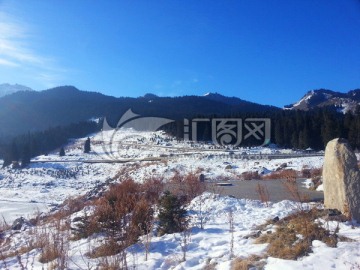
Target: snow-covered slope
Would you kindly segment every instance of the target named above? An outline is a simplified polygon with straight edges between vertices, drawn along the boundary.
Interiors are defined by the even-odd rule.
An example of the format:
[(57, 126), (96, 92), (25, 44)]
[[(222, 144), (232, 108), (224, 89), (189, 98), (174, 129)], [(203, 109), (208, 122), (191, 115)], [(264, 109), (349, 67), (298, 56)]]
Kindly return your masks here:
[[(145, 176), (152, 175), (167, 178), (171, 177), (176, 170), (182, 173), (200, 171), (209, 179), (239, 179), (240, 174), (247, 171), (274, 171), (283, 163), (289, 163), (290, 168), (300, 171), (303, 167), (312, 168), (322, 167), (323, 157), (313, 157), (269, 160), (264, 158), (260, 159), (261, 155), (278, 152), (291, 153), (291, 150), (280, 150), (265, 148), (241, 148), (230, 151), (223, 149), (215, 149), (214, 145), (204, 144), (197, 144), (175, 140), (160, 132), (140, 132), (129, 129), (122, 129), (115, 132), (111, 130), (91, 135), (92, 152), (88, 154), (83, 153), (83, 148), (86, 138), (75, 140), (65, 147), (66, 156), (60, 157), (57, 151), (46, 156), (40, 156), (33, 159), (29, 167), (21, 170), (13, 169), (9, 167), (0, 169), (0, 202), (0, 210), (9, 222), (22, 215), (26, 216), (31, 214), (34, 208), (49, 209), (53, 205), (60, 204), (69, 196), (83, 195), (104, 183), (111, 180), (116, 174), (124, 168), (128, 169), (132, 167), (137, 169), (131, 171), (131, 176), (137, 181), (143, 181)], [(114, 160), (134, 160), (128, 163), (107, 163)], [(18, 210), (12, 208), (11, 203), (18, 203)], [(252, 158), (243, 157), (244, 152), (249, 154)], [(25, 205), (30, 203), (28, 210)], [(146, 158), (148, 161), (139, 161)]]
[(315, 108), (326, 107), (331, 107), (335, 108), (339, 111), (345, 113), (348, 111), (354, 111), (356, 107), (360, 102), (360, 90), (358, 89), (350, 91), (347, 93), (343, 93), (322, 89), (317, 90), (313, 90), (308, 92), (297, 102), (291, 105), (285, 106), (284, 109), (289, 109), (310, 110)]
[[(0, 169), (0, 212), (9, 223), (19, 216), (29, 217), (34, 209), (45, 212), (64, 201), (67, 197), (83, 195), (102, 186), (106, 187), (119, 172), (127, 173), (136, 181), (142, 182), (147, 176), (160, 176), (166, 179), (170, 177), (177, 171), (182, 173), (200, 171), (205, 174), (207, 179), (236, 179), (242, 172), (264, 170), (273, 171), (286, 162), (290, 168), (297, 169), (322, 167), (323, 157), (308, 157), (279, 160), (234, 158), (237, 154), (258, 156), (275, 152), (292, 153), (291, 150), (260, 148), (241, 148), (230, 151), (205, 144), (199, 144), (177, 141), (161, 132), (136, 132), (130, 129), (120, 129), (101, 132), (90, 136), (92, 151), (88, 154), (84, 154), (83, 149), (85, 138), (71, 141), (65, 148), (66, 156), (60, 157), (57, 152), (35, 158), (28, 168), (17, 170), (8, 168)], [(233, 252), (235, 257), (244, 257), (264, 254), (268, 244), (256, 244), (249, 235), (257, 232), (256, 227), (269, 219), (284, 217), (298, 209), (299, 203), (286, 200), (278, 202), (263, 203), (257, 200), (238, 199), (206, 192), (192, 200), (187, 208), (191, 221), (191, 231), (187, 248), (186, 261), (182, 261), (183, 251), (181, 242), (183, 237), (178, 233), (152, 237), (148, 259), (146, 261), (143, 242), (128, 247), (127, 253), (128, 266), (137, 269), (230, 269), (232, 260), (230, 253), (231, 239), (234, 239)], [(351, 229), (351, 223), (340, 223), (339, 234), (352, 238), (357, 242), (340, 242), (338, 248), (329, 248), (320, 241), (312, 241), (313, 253), (297, 261), (283, 260), (270, 257), (262, 259), (266, 269), (326, 269), (330, 267), (338, 269), (347, 269), (360, 263), (360, 226)], [(102, 241), (102, 235), (95, 235), (87, 239), (69, 241), (68, 264), (67, 269), (96, 269), (101, 259), (90, 259), (85, 255), (89, 250), (90, 246), (97, 245)], [(52, 263), (43, 264), (39, 262), (40, 249), (34, 249), (18, 257), (14, 256), (0, 261), (0, 269), (21, 269), (21, 265), (31, 265), (31, 269), (48, 269)], [(26, 228), (16, 233), (11, 232), (0, 235), (0, 240), (8, 237), (11, 249), (30, 243), (35, 231), (49, 231), (49, 228)], [(229, 228), (229, 215), (231, 211), (234, 218), (233, 229)], [(327, 224), (334, 232), (338, 223), (328, 222)], [(72, 216), (69, 220), (85, 214), (81, 211)], [(200, 219), (204, 220), (204, 229), (199, 228)], [(274, 225), (269, 225), (265, 230), (274, 231)], [(303, 209), (309, 208), (311, 204), (302, 204)], [(132, 161), (127, 163), (110, 163), (116, 161)]]

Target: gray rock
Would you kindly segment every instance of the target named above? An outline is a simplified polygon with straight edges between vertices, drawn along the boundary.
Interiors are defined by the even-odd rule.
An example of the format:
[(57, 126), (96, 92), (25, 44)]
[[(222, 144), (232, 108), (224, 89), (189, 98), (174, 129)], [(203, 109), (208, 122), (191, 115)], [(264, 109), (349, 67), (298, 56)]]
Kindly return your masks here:
[(29, 221), (22, 217), (18, 218), (13, 222), (13, 223), (11, 227), (12, 230), (21, 230), (25, 228), (25, 227), (29, 227), (33, 225), (29, 222)]
[(326, 147), (323, 171), (324, 202), (326, 208), (335, 209), (340, 210), (344, 215), (348, 215), (360, 222), (360, 172), (358, 168), (356, 156), (348, 143), (345, 139), (338, 138), (329, 142)]

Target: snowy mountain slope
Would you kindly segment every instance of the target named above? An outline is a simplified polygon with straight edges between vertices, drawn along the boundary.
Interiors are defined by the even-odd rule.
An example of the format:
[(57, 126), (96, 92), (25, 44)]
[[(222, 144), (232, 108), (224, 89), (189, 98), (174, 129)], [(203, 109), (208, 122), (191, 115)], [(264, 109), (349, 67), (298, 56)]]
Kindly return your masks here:
[(353, 90), (346, 93), (342, 93), (324, 89), (317, 90), (313, 90), (308, 92), (297, 102), (291, 105), (285, 106), (284, 109), (297, 110), (305, 110), (305, 111), (317, 108), (325, 107), (329, 107), (334, 108), (344, 113), (348, 111), (355, 111), (356, 107), (360, 102), (360, 89)]

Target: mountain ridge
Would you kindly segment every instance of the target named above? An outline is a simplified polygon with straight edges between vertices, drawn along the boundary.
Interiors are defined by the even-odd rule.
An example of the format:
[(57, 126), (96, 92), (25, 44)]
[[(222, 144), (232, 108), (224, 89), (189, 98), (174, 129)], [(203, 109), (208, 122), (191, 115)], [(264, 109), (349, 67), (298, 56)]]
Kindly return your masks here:
[(338, 92), (327, 89), (318, 89), (309, 91), (298, 101), (290, 105), (284, 106), (284, 109), (291, 110), (302, 110), (306, 111), (315, 109), (316, 108), (323, 108), (325, 107), (335, 109), (340, 112), (346, 113), (350, 111), (354, 112), (356, 108), (360, 103), (360, 89), (351, 90), (346, 93)]
[(119, 118), (129, 109), (138, 114), (144, 116), (163, 117), (176, 120), (202, 115), (206, 117), (214, 115), (224, 116), (244, 112), (262, 112), (272, 110), (282, 110), (279, 108), (245, 101), (234, 97), (230, 98), (220, 95), (208, 97), (198, 96), (166, 97), (159, 97), (152, 94), (148, 94), (143, 97), (136, 98), (126, 97), (115, 97), (109, 96), (96, 92), (91, 92), (80, 90), (73, 86), (61, 86), (41, 91), (28, 91), (18, 92), (0, 98), (0, 117), (1, 135), (14, 135), (31, 131), (36, 131), (43, 130), (52, 126), (65, 125), (94, 118), (105, 117), (109, 120), (109, 123), (116, 124)]
[(24, 91), (34, 91), (34, 90), (26, 86), (18, 84), (12, 84), (14, 85), (7, 83), (2, 83), (4, 84), (0, 84), (0, 98), (4, 96), (12, 94), (17, 92)]

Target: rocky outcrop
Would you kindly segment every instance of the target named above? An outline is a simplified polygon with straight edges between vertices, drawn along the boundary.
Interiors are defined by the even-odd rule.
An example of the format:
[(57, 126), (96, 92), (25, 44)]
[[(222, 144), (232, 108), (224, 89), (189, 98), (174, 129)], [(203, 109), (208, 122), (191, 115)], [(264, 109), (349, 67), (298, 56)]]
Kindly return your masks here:
[(13, 222), (13, 223), (11, 227), (12, 230), (22, 230), (26, 228), (27, 227), (31, 227), (32, 225), (29, 221), (22, 217), (18, 218)]
[(338, 138), (329, 142), (326, 147), (324, 164), (323, 169), (324, 202), (326, 208), (337, 209), (346, 215), (350, 215), (354, 219), (360, 222), (360, 172), (358, 168), (356, 156), (348, 143), (345, 139)]

